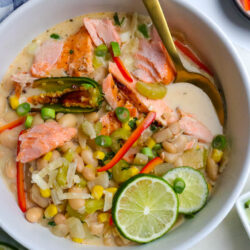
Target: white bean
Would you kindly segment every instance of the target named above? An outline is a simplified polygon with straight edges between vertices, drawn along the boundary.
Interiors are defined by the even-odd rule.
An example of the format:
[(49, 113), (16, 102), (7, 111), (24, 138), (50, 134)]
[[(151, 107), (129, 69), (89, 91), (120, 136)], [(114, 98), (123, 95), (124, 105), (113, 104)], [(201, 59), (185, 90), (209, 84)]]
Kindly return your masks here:
[(176, 122), (172, 124), (169, 126), (170, 131), (171, 129), (172, 134), (176, 135), (177, 134), (181, 131), (181, 130), (180, 126), (178, 122)]
[(89, 225), (89, 229), (92, 234), (97, 236), (101, 236), (103, 234), (104, 228), (104, 224), (102, 223), (94, 222)]
[(94, 166), (92, 167), (97, 167), (98, 165), (98, 163), (97, 158), (96, 160), (93, 156), (93, 151), (89, 148), (82, 150), (81, 155), (82, 158), (85, 164), (90, 165)]
[(37, 185), (33, 184), (30, 190), (30, 199), (35, 203), (41, 207), (44, 208), (48, 206), (49, 204), (49, 199), (47, 198), (45, 198), (41, 196), (39, 187)]
[(62, 125), (64, 127), (76, 127), (77, 123), (77, 119), (75, 115), (71, 114), (66, 114), (62, 116), (58, 121), (58, 123)]
[(11, 161), (6, 162), (5, 171), (6, 176), (10, 179), (15, 179), (16, 177), (16, 162), (15, 164), (14, 160), (9, 160)]
[(21, 130), (21, 128), (19, 127), (8, 130), (6, 130), (1, 133), (0, 136), (0, 144), (1, 144), (6, 147), (13, 150), (16, 148), (17, 144), (18, 136)]
[(78, 146), (74, 143), (70, 141), (71, 142), (66, 142), (61, 148), (62, 152), (64, 152), (64, 153), (68, 151), (70, 149), (73, 151), (75, 151), (77, 147)]
[(33, 127), (37, 125), (43, 124), (44, 122), (44, 121), (41, 116), (40, 114), (36, 114), (33, 119), (32, 126)]
[(153, 137), (157, 143), (160, 143), (165, 141), (171, 138), (173, 135), (170, 129), (168, 128), (164, 128), (166, 129), (160, 130), (160, 131), (155, 133), (153, 136)]
[(62, 224), (64, 224), (66, 220), (66, 218), (62, 213), (58, 213), (54, 218), (54, 220), (57, 225)]
[(82, 174), (84, 178), (88, 181), (93, 181), (95, 178), (95, 169), (87, 167), (83, 167)]
[(86, 113), (84, 117), (90, 122), (94, 123), (95, 122), (99, 119), (99, 116), (97, 112), (93, 112), (88, 114), (87, 115)]
[(75, 157), (77, 161), (77, 170), (76, 168), (77, 172), (81, 173), (83, 171), (84, 165), (82, 158), (77, 154), (76, 153)]
[[(85, 205), (85, 200), (83, 199), (69, 199), (68, 202), (69, 200), (69, 205), (75, 210), (77, 210), (81, 208)], [(74, 188), (69, 189), (69, 192), (74, 193), (82, 193), (84, 192), (82, 188), (76, 187), (72, 187)]]
[(3, 114), (5, 112), (7, 104), (7, 100), (5, 96), (1, 95), (0, 96), (0, 114)]
[(187, 137), (185, 135), (182, 135), (178, 136), (176, 140), (174, 142), (175, 147), (177, 152), (182, 152), (184, 149), (188, 140), (187, 141)]
[(174, 163), (177, 159), (179, 155), (180, 154), (175, 154), (169, 153), (165, 151), (161, 152), (160, 156), (163, 161), (170, 163)]
[(219, 168), (217, 163), (211, 158), (209, 157), (207, 161), (206, 171), (207, 171), (208, 176), (212, 181), (216, 181), (216, 180), (218, 177), (218, 172)]
[(52, 153), (52, 158), (51, 156), (50, 162), (51, 162), (57, 159), (61, 156), (59, 152), (56, 150), (55, 149)]
[(48, 167), (48, 161), (46, 160), (42, 157), (43, 158), (38, 159), (36, 163), (37, 164), (37, 168), (39, 171), (46, 167), (47, 165)]
[(26, 213), (26, 218), (29, 222), (34, 223), (36, 223), (42, 218), (43, 214), (43, 209), (42, 209), (38, 207), (35, 207), (28, 209)]
[(69, 229), (67, 225), (65, 224), (59, 224), (55, 226), (54, 226), (51, 230), (53, 234), (59, 237), (66, 237), (68, 235), (69, 231)]
[(169, 141), (164, 141), (162, 144), (163, 147), (167, 152), (172, 153), (176, 153), (177, 151), (176, 145), (173, 143), (167, 142)]

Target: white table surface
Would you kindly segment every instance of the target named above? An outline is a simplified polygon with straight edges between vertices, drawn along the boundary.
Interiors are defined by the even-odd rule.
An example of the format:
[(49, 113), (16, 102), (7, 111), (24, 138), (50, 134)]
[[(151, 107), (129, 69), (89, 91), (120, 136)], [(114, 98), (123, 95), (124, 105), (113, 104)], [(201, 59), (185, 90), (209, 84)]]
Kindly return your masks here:
[[(247, 235), (242, 225), (237, 213), (235, 206), (234, 206), (230, 213), (226, 217), (220, 225), (211, 233), (205, 238), (201, 241), (195, 246), (190, 249), (191, 250), (250, 250), (250, 240)], [(250, 52), (236, 45), (235, 46), (236, 48), (246, 66), (248, 71), (250, 77)], [(242, 193), (250, 191), (250, 175), (245, 187)], [(250, 39), (249, 41), (249, 47), (250, 45)], [(224, 0), (227, 1), (229, 0)]]

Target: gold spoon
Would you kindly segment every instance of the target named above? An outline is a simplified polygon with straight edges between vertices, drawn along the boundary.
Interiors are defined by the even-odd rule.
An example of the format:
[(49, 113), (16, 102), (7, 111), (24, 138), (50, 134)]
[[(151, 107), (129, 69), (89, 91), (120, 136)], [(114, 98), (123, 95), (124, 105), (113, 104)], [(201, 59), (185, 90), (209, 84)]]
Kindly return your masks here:
[(150, 16), (161, 38), (163, 43), (167, 50), (174, 64), (176, 70), (176, 74), (175, 83), (182, 82), (187, 82), (193, 84), (198, 87), (202, 89), (210, 98), (216, 110), (221, 124), (224, 125), (224, 107), (222, 98), (218, 90), (214, 84), (206, 77), (198, 73), (190, 72), (186, 69), (184, 67), (182, 63), (178, 54), (175, 46), (167, 23), (164, 15), (162, 9), (158, 0), (143, 0), (144, 4), (147, 9)]

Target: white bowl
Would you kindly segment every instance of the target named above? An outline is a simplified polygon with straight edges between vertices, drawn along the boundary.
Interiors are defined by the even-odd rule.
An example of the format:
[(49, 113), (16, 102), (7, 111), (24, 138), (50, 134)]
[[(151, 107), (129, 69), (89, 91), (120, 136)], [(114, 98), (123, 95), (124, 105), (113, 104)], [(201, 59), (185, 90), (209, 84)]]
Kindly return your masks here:
[[(144, 249), (187, 249), (211, 232), (223, 219), (231, 209), (247, 178), (249, 166), (249, 135), (250, 91), (246, 72), (230, 41), (216, 24), (184, 2), (162, 0), (163, 7), (170, 25), (176, 29), (184, 32), (190, 41), (199, 51), (216, 73), (223, 87), (227, 106), (227, 115), (226, 132), (231, 142), (232, 152), (228, 166), (218, 182), (214, 195), (205, 208), (192, 219), (188, 221), (175, 230), (156, 241), (146, 245), (140, 246)], [(112, 11), (136, 11), (140, 13), (146, 13), (141, 0), (57, 0), (32, 0), (21, 7), (5, 20), (0, 26), (1, 45), (0, 50), (0, 79), (3, 76), (9, 65), (21, 49), (31, 40), (40, 33), (57, 23), (78, 15), (91, 12)], [(62, 250), (74, 249), (82, 247), (67, 240), (53, 236), (48, 230), (37, 224), (31, 224), (26, 221), (16, 202), (1, 178), (0, 183), (1, 202), (0, 211), (0, 224), (14, 238), (29, 249), (58, 249)], [(94, 249), (98, 247), (85, 247)]]

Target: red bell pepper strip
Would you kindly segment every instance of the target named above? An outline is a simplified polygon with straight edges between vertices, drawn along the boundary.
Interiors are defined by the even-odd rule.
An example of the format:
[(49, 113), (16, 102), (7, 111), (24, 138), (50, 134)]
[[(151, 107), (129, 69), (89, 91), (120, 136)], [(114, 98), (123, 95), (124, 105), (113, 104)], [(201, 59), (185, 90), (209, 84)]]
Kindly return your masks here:
[(112, 214), (109, 220), (109, 225), (112, 226), (113, 224)]
[(213, 74), (209, 68), (204, 64), (203, 64), (197, 56), (187, 47), (177, 40), (174, 41), (176, 47), (179, 49), (197, 65), (201, 69), (208, 73), (209, 75), (213, 76)]
[(250, 0), (242, 0), (243, 7), (245, 10), (246, 11), (250, 11)]
[(120, 71), (125, 79), (129, 82), (133, 82), (133, 79), (130, 74), (125, 67), (123, 63), (119, 57), (114, 57), (113, 55), (113, 59)]
[(18, 119), (2, 126), (0, 128), (0, 133), (8, 129), (12, 129), (18, 126), (19, 126), (25, 122), (26, 117), (22, 117)]
[[(24, 164), (18, 161), (16, 162), (17, 174), (17, 191), (18, 203), (20, 208), (22, 212), (26, 212), (26, 199), (24, 187)], [(19, 135), (18, 139), (17, 150), (17, 156), (20, 150), (20, 143), (21, 145), (20, 139), (19, 139), (22, 134), (26, 132), (26, 130), (22, 130)]]
[(134, 131), (129, 138), (122, 147), (116, 154), (109, 163), (108, 163), (103, 167), (98, 169), (97, 171), (100, 172), (105, 171), (111, 168), (121, 160), (126, 153), (141, 135), (145, 129), (147, 129), (154, 120), (155, 120), (156, 114), (155, 112), (149, 112), (146, 117), (138, 127)]
[(158, 165), (164, 162), (163, 161), (160, 157), (156, 157), (150, 161), (144, 166), (140, 172), (141, 173), (149, 173)]

